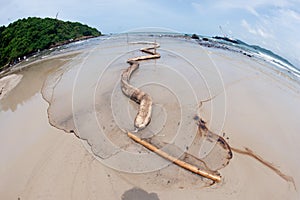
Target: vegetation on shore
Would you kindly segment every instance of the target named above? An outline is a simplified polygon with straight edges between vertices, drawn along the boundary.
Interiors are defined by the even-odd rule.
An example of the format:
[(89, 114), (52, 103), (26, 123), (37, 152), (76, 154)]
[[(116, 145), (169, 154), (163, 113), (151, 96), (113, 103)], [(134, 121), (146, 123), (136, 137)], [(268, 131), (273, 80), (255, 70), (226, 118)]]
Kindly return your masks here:
[(77, 40), (93, 37), (99, 36), (102, 34), (96, 29), (82, 24), (78, 22), (66, 22), (56, 19), (48, 18), (44, 18), (30, 17), (25, 19), (20, 19), (8, 25), (7, 27), (3, 26), (0, 27), (0, 70), (8, 66), (17, 62), (25, 56), (28, 56), (40, 50), (46, 49), (52, 47), (68, 43), (72, 41)]

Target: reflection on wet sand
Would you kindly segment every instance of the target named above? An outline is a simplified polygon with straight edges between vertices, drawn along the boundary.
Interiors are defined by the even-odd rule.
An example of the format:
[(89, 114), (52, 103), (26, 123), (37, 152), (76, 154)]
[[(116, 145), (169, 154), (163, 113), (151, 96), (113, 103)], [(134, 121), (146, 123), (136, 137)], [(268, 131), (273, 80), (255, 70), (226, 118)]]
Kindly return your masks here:
[(0, 100), (4, 98), (10, 91), (16, 87), (21, 80), (22, 79), (22, 75), (16, 74), (11, 74), (1, 78), (0, 79)]
[(72, 57), (76, 56), (76, 54), (72, 55), (69, 55), (54, 59), (43, 60), (34, 64), (30, 65), (30, 67), (22, 68), (14, 73), (16, 73), (22, 76), (21, 82), (14, 88), (13, 88), (5, 98), (1, 100), (1, 110), (7, 111), (8, 110), (15, 111), (18, 105), (21, 105), (25, 103), (33, 96), (40, 91), (45, 80), (48, 75), (56, 71), (60, 67), (67, 63)]

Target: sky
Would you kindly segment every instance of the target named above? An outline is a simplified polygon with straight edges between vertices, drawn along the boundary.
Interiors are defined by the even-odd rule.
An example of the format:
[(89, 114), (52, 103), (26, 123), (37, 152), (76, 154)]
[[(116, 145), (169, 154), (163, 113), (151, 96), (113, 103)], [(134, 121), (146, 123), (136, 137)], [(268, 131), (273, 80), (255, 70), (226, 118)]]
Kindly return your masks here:
[(249, 1), (241, 0), (84, 0), (0, 0), (0, 25), (6, 25), (20, 18), (25, 18), (29, 16), (48, 17), (55, 17), (58, 12), (58, 18), (62, 20), (77, 21), (95, 27), (103, 33), (115, 33), (126, 32), (135, 29), (151, 27), (158, 27), (184, 33), (196, 33), (201, 35), (210, 36), (221, 35), (239, 39), (249, 44), (254, 44), (271, 50), (275, 53), (287, 59), (294, 65), (300, 69), (300, 0), (253, 0)]

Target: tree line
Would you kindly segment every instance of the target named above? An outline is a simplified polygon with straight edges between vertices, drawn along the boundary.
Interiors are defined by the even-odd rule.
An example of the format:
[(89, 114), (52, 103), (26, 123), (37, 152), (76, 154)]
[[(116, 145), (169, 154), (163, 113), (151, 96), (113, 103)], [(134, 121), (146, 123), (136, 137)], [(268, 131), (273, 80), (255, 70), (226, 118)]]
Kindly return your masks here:
[(58, 19), (46, 18), (30, 17), (28, 18), (20, 19), (8, 25), (7, 27), (3, 26), (0, 27), (0, 70), (3, 68), (13, 64), (17, 62), (20, 57), (27, 56), (32, 54), (38, 51), (62, 44), (68, 43), (68, 42), (84, 38), (100, 36), (101, 32), (94, 28), (82, 24), (78, 22), (63, 21)]

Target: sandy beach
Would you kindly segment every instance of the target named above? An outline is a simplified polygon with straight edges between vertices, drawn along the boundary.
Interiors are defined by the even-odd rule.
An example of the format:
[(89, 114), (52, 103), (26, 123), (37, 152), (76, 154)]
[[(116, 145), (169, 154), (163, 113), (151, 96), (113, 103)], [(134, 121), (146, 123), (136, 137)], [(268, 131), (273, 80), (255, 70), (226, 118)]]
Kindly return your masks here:
[[(300, 115), (300, 91), (299, 82), (280, 72), (275, 66), (256, 58), (225, 50), (203, 47), (193, 40), (184, 38), (123, 34), (100, 41), (90, 48), (37, 61), (20, 70), (13, 72), (13, 76), (23, 77), (0, 98), (0, 199), (120, 199), (124, 200), (141, 199), (154, 200), (181, 199), (300, 199), (299, 149), (300, 129), (298, 122)], [(134, 130), (133, 121), (139, 106), (124, 95), (120, 88), (120, 75), (128, 66), (127, 59), (142, 55), (139, 49), (145, 47), (142, 41), (158, 42), (161, 46), (156, 50), (162, 55), (160, 59), (142, 61), (139, 68), (132, 77), (131, 84), (148, 93), (153, 99), (153, 110), (151, 122), (148, 127), (137, 134), (144, 138), (153, 138), (165, 145), (167, 151), (195, 151), (198, 157), (204, 160), (209, 167), (218, 170), (222, 177), (222, 182), (213, 184), (208, 180), (183, 169), (167, 161), (134, 142), (124, 134), (124, 130)], [(223, 151), (213, 142), (207, 139), (197, 140), (197, 125), (195, 115), (204, 120), (210, 131), (223, 137), (232, 149), (250, 149), (259, 159), (233, 151), (233, 157), (227, 166)], [(282, 174), (292, 179), (287, 180)]]

